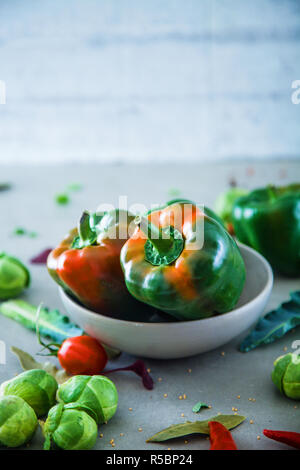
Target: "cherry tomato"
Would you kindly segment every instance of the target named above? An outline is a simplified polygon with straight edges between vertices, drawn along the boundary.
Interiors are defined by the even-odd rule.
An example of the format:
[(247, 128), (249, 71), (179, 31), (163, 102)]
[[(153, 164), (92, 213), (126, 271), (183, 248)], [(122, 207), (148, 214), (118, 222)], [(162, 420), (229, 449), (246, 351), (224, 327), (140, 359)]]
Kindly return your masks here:
[(57, 356), (61, 365), (66, 371), (68, 373), (72, 375), (97, 375), (103, 370), (107, 362), (107, 355), (105, 350), (101, 344), (96, 339), (85, 335), (83, 335), (66, 339), (62, 344), (57, 354)]

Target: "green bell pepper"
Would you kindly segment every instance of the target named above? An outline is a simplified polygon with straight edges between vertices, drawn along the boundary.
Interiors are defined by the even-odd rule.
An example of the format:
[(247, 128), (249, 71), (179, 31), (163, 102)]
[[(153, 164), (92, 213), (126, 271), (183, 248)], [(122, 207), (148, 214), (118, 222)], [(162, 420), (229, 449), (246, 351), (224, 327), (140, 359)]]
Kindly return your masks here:
[(257, 189), (247, 195), (238, 199), (233, 207), (232, 220), (235, 234), (238, 240), (252, 247), (265, 256), (275, 270), (286, 276), (300, 276), (300, 184), (293, 184), (283, 187), (268, 186), (265, 188)]

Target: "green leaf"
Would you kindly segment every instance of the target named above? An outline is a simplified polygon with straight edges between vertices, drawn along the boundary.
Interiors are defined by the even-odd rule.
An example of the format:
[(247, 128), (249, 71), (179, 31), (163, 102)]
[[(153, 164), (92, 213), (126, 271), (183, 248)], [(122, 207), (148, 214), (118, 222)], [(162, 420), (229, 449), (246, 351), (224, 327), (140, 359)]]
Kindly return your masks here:
[(55, 197), (55, 202), (60, 205), (65, 205), (69, 203), (70, 201), (70, 199), (68, 195), (69, 194), (63, 193), (59, 194), (58, 193)]
[(181, 192), (180, 189), (173, 187), (168, 189), (168, 195), (171, 197), (176, 197), (180, 196)]
[[(66, 339), (70, 337), (83, 335), (83, 331), (69, 320), (66, 316), (62, 315), (58, 310), (50, 310), (42, 307), (39, 319), (39, 324), (40, 334), (51, 339), (57, 343), (61, 343)], [(37, 308), (23, 300), (11, 300), (2, 303), (0, 306), (0, 313), (5, 316), (14, 320), (31, 330), (36, 331), (36, 318)]]
[(12, 352), (17, 355), (18, 358), (21, 365), (24, 370), (41, 369), (42, 367), (42, 363), (37, 362), (31, 355), (24, 351), (16, 347), (12, 346), (11, 349)]
[(237, 415), (219, 415), (204, 421), (187, 422), (173, 425), (157, 433), (148, 439), (146, 442), (161, 442), (172, 439), (185, 436), (192, 434), (200, 434), (209, 435), (210, 432), (208, 423), (211, 421), (215, 421), (219, 422), (225, 426), (229, 430), (233, 429), (242, 423), (245, 419), (245, 417)]
[(29, 231), (26, 229), (22, 227), (16, 227), (13, 232), (14, 235), (21, 236), (27, 236), (31, 238), (36, 238), (38, 234), (34, 231)]
[(11, 184), (9, 183), (7, 183), (3, 182), (5, 183), (0, 183), (0, 191), (5, 191), (11, 189)]
[(67, 374), (65, 370), (59, 369), (53, 364), (49, 361), (43, 362), (44, 363), (38, 362), (28, 353), (16, 347), (12, 346), (11, 350), (18, 358), (21, 366), (23, 370), (42, 369), (44, 370), (55, 378), (58, 384), (61, 384), (68, 380), (71, 376)]
[(71, 192), (78, 191), (82, 190), (83, 186), (81, 183), (78, 183), (74, 182), (76, 183), (71, 183), (67, 186), (66, 190)]
[(200, 402), (196, 403), (192, 409), (193, 412), (196, 413), (201, 412), (199, 411), (203, 408), (208, 408), (208, 405), (204, 403)]
[(282, 337), (289, 331), (300, 324), (300, 291), (291, 292), (291, 300), (282, 304), (279, 308), (268, 313), (262, 318), (258, 322), (254, 328), (246, 338), (244, 339), (239, 348), (241, 352), (247, 352), (263, 344), (268, 344)]

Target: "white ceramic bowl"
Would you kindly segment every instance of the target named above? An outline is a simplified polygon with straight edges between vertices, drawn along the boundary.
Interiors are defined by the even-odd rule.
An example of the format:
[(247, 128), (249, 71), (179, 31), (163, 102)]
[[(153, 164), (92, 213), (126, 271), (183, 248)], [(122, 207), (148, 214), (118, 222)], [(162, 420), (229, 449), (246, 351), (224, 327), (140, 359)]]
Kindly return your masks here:
[(131, 354), (138, 356), (160, 359), (180, 358), (203, 353), (221, 346), (228, 342), (250, 327), (256, 322), (263, 312), (270, 295), (273, 283), (273, 276), (271, 268), (265, 258), (249, 247), (239, 244), (240, 249), (246, 266), (246, 281), (243, 291), (236, 308), (228, 313), (206, 319), (178, 322), (147, 323), (121, 320), (102, 315), (89, 310), (76, 303), (60, 287), (60, 293), (65, 307), (71, 319), (87, 333), (105, 344)]

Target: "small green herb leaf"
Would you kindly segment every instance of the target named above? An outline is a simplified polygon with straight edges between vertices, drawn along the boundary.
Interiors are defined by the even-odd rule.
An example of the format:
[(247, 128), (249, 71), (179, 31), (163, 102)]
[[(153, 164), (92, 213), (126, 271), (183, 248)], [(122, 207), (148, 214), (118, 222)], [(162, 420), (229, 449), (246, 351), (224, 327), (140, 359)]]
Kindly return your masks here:
[(270, 312), (260, 319), (254, 328), (250, 333), (243, 341), (240, 347), (240, 352), (247, 352), (263, 344), (268, 344), (284, 336), (287, 332), (300, 324), (300, 291), (291, 292), (291, 301), (283, 303), (278, 309)]
[(82, 190), (83, 187), (82, 184), (78, 183), (71, 183), (67, 186), (66, 190), (72, 192), (78, 191)]
[(55, 199), (56, 203), (60, 205), (66, 205), (70, 202), (70, 198), (69, 198), (68, 194), (63, 193), (55, 195)]
[(31, 238), (36, 238), (37, 236), (37, 232), (33, 231), (29, 231), (26, 229), (22, 227), (16, 227), (13, 232), (14, 235), (21, 236), (27, 236)]
[(201, 412), (199, 411), (203, 408), (208, 408), (208, 405), (204, 403), (200, 402), (196, 403), (192, 409), (193, 412), (196, 413)]
[(171, 188), (169, 188), (168, 193), (169, 196), (172, 197), (176, 197), (180, 196), (181, 192), (180, 189), (173, 187)]
[(9, 183), (7, 183), (3, 182), (5, 183), (0, 183), (0, 191), (5, 191), (11, 189), (11, 184)]
[(157, 433), (148, 439), (146, 442), (161, 442), (180, 437), (186, 436), (192, 434), (200, 434), (209, 435), (209, 421), (215, 421), (219, 422), (225, 426), (229, 430), (233, 429), (242, 423), (245, 419), (245, 417), (237, 415), (219, 415), (204, 421), (187, 422), (173, 425)]

